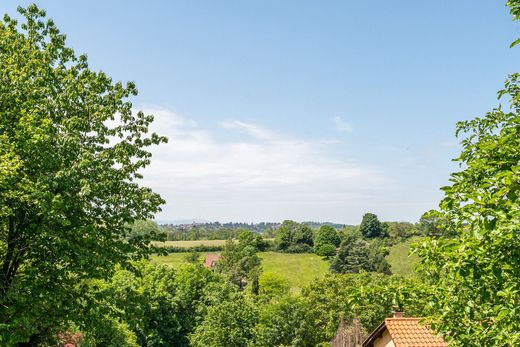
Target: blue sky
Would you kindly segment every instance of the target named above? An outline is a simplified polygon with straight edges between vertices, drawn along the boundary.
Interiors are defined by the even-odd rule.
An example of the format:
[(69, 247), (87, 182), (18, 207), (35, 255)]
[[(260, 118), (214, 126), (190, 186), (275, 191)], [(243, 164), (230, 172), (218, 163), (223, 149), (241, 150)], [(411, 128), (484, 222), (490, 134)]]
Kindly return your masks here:
[[(374, 212), (384, 220), (417, 220), (424, 211), (436, 207), (442, 195), (439, 189), (457, 167), (450, 161), (459, 152), (454, 132), (456, 121), (481, 115), (497, 105), (496, 93), (509, 73), (518, 71), (519, 49), (508, 49), (509, 45), (520, 33), (519, 26), (511, 21), (504, 1), (470, 0), (403, 1), (94, 1), (77, 0), (68, 2), (42, 1), (37, 2), (68, 36), (68, 43), (78, 51), (88, 53), (91, 68), (105, 71), (116, 80), (134, 80), (141, 94), (133, 100), (136, 108), (157, 114), (156, 130), (170, 137), (169, 145), (154, 150), (153, 164), (146, 172), (145, 182), (159, 192), (168, 201), (157, 220), (197, 219), (227, 221), (279, 221), (285, 219), (327, 221), (358, 224), (364, 212)], [(14, 14), (19, 1), (3, 0), (0, 4), (0, 12)]]

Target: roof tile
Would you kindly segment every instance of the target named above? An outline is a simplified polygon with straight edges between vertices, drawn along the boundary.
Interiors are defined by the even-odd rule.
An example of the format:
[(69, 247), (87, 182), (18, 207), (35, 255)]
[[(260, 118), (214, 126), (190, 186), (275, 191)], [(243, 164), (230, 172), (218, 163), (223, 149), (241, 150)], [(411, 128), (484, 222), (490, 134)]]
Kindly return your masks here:
[(436, 335), (429, 326), (420, 323), (420, 318), (407, 318), (402, 317), (398, 318), (389, 318), (385, 319), (385, 325), (389, 332), (389, 333), (393, 340), (396, 347), (446, 347), (448, 346), (441, 336)]

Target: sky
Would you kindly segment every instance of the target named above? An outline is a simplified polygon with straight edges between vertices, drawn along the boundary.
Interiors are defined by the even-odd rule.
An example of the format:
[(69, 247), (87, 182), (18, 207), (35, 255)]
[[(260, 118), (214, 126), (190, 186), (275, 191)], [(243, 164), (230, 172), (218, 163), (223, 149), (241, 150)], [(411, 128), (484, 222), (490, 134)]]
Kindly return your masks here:
[[(358, 225), (365, 211), (376, 213), (382, 220), (417, 221), (423, 212), (436, 208), (442, 196), (440, 189), (458, 167), (452, 160), (460, 150), (455, 134), (455, 122), (483, 115), (498, 104), (496, 96), (508, 74), (519, 70), (520, 48), (510, 49), (509, 44), (520, 35), (520, 27), (511, 20), (504, 1), (472, 0), (277, 1), (273, 0), (231, 1), (97, 1), (93, 0), (55, 1), (36, 1), (68, 37), (68, 44), (78, 52), (88, 54), (91, 69), (104, 71), (116, 80), (136, 82), (140, 94), (132, 100), (135, 109), (156, 115), (153, 130), (169, 138), (169, 143), (153, 149), (152, 165), (145, 170), (144, 184), (159, 192), (166, 202), (156, 220), (162, 222), (187, 221), (237, 221), (246, 222), (294, 220), (299, 221), (326, 221)], [(0, 12), (15, 15), (17, 6), (30, 3), (10, 0), (1, 0)]]

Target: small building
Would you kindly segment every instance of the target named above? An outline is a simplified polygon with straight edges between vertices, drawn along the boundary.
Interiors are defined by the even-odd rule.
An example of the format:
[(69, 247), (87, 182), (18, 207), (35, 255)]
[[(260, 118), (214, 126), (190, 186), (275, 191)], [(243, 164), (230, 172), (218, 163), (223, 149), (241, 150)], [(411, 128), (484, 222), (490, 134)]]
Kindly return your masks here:
[(385, 319), (369, 336), (363, 343), (361, 347), (447, 347), (448, 345), (441, 336), (435, 334), (433, 330), (427, 325), (420, 323), (421, 318), (394, 317)]
[(205, 255), (204, 265), (205, 267), (210, 269), (213, 270), (216, 264), (219, 259), (220, 255), (215, 253), (209, 253)]

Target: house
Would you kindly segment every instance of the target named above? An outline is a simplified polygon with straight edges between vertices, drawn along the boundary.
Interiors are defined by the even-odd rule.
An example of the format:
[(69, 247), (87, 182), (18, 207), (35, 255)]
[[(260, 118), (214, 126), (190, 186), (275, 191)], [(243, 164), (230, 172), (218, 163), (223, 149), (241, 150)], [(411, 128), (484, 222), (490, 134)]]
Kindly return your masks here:
[(433, 330), (427, 325), (420, 323), (421, 318), (411, 318), (399, 316), (385, 319), (369, 336), (363, 343), (361, 347), (447, 347), (448, 345), (441, 336), (435, 334)]
[(219, 254), (209, 253), (205, 255), (204, 265), (205, 267), (210, 269), (213, 270), (220, 256)]

